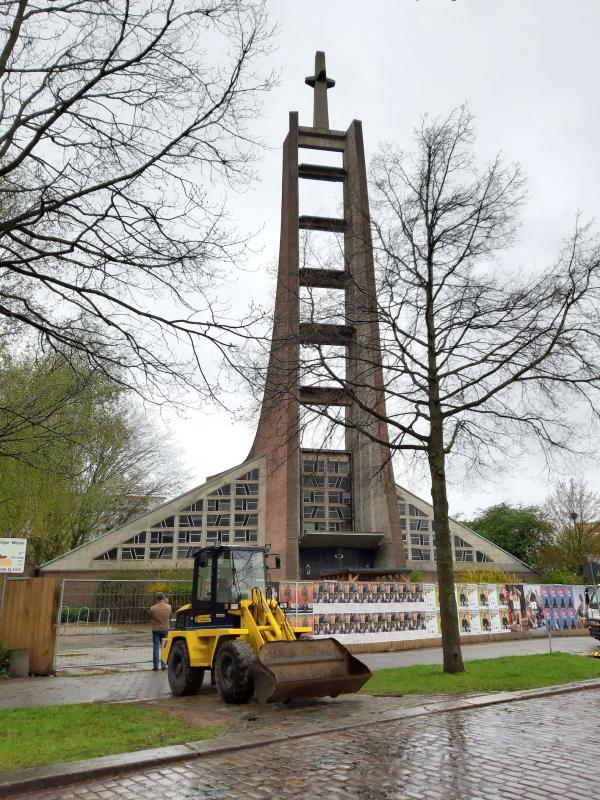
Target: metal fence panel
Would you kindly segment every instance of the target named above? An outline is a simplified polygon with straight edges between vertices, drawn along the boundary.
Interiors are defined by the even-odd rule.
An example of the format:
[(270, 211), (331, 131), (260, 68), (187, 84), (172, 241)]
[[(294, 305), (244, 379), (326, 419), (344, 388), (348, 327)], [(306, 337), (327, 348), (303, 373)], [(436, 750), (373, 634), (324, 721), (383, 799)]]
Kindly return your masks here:
[(152, 646), (150, 606), (154, 604), (157, 591), (164, 592), (174, 611), (191, 600), (191, 581), (179, 580), (132, 580), (64, 579), (62, 583), (57, 623), (57, 639), (54, 666), (56, 672), (65, 672), (106, 667), (140, 666), (152, 663)]

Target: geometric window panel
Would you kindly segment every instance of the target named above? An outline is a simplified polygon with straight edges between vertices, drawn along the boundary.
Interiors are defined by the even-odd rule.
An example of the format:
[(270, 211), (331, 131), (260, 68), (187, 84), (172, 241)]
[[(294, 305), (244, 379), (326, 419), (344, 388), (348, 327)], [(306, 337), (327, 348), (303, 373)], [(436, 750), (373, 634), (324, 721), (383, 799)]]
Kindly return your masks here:
[(190, 543), (189, 544), (195, 543), (197, 544), (201, 542), (201, 538), (202, 536), (201, 531), (180, 530), (178, 536), (178, 540), (180, 544)]
[(189, 559), (193, 558), (198, 548), (196, 547), (179, 547), (177, 550), (177, 559)]
[(180, 514), (179, 519), (179, 528), (202, 528), (202, 515), (194, 514)]
[[(309, 475), (303, 475), (303, 486), (306, 487), (323, 488), (325, 485), (325, 477), (318, 475), (311, 474)], [(338, 480), (334, 478), (330, 480)]]
[(235, 526), (258, 526), (258, 514), (235, 514)]
[(431, 557), (430, 550), (422, 548), (411, 548), (412, 556), (412, 560), (423, 561), (430, 561)]
[(250, 511), (257, 510), (258, 506), (258, 498), (250, 498), (246, 499), (240, 498), (236, 498), (235, 503), (235, 511)]
[(145, 547), (123, 547), (121, 550), (121, 560), (143, 560), (145, 557)]
[(122, 544), (144, 544), (146, 541), (146, 531), (136, 534), (127, 540)]
[(203, 501), (204, 500), (200, 499), (186, 507), (181, 510), (182, 513), (194, 512), (203, 510)]
[(346, 492), (351, 491), (351, 485), (350, 478), (341, 476), (333, 475), (328, 476), (327, 484), (330, 489), (340, 489), (346, 491)]
[(457, 562), (473, 562), (473, 549), (457, 549), (455, 552), (455, 557)]
[(303, 473), (325, 473), (325, 462), (320, 460), (304, 459), (303, 462)]
[(241, 481), (254, 481), (258, 480), (259, 472), (258, 467), (248, 472), (243, 475), (235, 479)]
[(467, 542), (458, 536), (454, 534), (454, 546), (457, 548), (471, 548), (471, 545)]
[(95, 557), (94, 560), (117, 560), (117, 548), (115, 547), (105, 552), (100, 555)]
[(228, 527), (230, 523), (230, 514), (217, 514), (213, 515), (209, 514), (207, 516), (207, 527)]
[(208, 499), (207, 503), (208, 503), (207, 509), (209, 512), (220, 511), (230, 511), (230, 499), (228, 498), (226, 499)]
[(173, 547), (150, 547), (150, 559), (173, 559)]
[(173, 528), (175, 523), (174, 515), (167, 518), (159, 522), (154, 524), (151, 526), (153, 529), (162, 528)]
[(420, 517), (425, 517), (428, 515), (427, 514), (419, 509), (415, 506), (409, 503), (408, 508), (409, 516)]
[(488, 562), (493, 563), (493, 559), (479, 551), (476, 551), (476, 558), (477, 562)]
[(236, 529), (234, 535), (234, 542), (257, 542), (257, 531), (255, 530)]
[(209, 530), (206, 535), (207, 542), (229, 542), (229, 530)]
[(235, 494), (238, 496), (258, 495), (258, 483), (245, 483), (241, 484), (237, 483), (235, 489)]
[(222, 496), (227, 496), (231, 495), (231, 485), (227, 484), (212, 492), (210, 494), (211, 497)]
[(171, 531), (150, 531), (150, 544), (172, 544), (174, 540), (174, 533), (171, 529)]
[(410, 531), (428, 530), (428, 519), (416, 518), (418, 519), (410, 519)]
[(331, 474), (349, 474), (350, 470), (350, 464), (348, 460), (342, 461), (335, 461), (329, 460), (327, 463), (327, 472)]
[(305, 505), (303, 509), (303, 515), (304, 519), (325, 519), (325, 508), (320, 506), (315, 506)]

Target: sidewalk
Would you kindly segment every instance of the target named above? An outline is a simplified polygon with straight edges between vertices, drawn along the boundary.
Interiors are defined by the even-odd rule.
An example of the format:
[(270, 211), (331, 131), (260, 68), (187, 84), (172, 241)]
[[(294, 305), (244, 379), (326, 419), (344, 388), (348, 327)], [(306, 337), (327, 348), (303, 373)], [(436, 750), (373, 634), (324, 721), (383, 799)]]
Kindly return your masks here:
[[(165, 673), (146, 668), (138, 671), (125, 671), (77, 676), (42, 677), (0, 680), (0, 708), (58, 705), (88, 702), (120, 702), (150, 700), (171, 697)], [(386, 668), (425, 664), (442, 663), (442, 652), (440, 647), (409, 651), (393, 651), (382, 653), (357, 655), (373, 671)], [(495, 658), (504, 655), (523, 655), (548, 652), (548, 643), (546, 639), (527, 640), (481, 644), (464, 645), (462, 649), (464, 659)], [(591, 653), (597, 646), (591, 637), (567, 637), (553, 639), (553, 650), (572, 653)], [(209, 690), (210, 678), (206, 676), (201, 696)]]

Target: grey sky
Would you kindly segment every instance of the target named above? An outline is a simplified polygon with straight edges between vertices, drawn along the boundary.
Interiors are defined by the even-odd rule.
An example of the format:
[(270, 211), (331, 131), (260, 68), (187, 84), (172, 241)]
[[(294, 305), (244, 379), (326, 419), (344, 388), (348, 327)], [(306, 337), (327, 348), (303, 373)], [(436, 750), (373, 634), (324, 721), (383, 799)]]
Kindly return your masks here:
[[(279, 234), (280, 174), (280, 147), (287, 130), (288, 110), (299, 110), (301, 124), (311, 124), (312, 94), (303, 79), (312, 72), (315, 49), (326, 50), (328, 72), (337, 82), (329, 97), (331, 127), (345, 129), (354, 117), (363, 121), (367, 159), (382, 140), (394, 141), (408, 149), (412, 147), (412, 130), (423, 114), (442, 115), (466, 101), (478, 122), (478, 154), (483, 161), (501, 150), (506, 161), (519, 160), (528, 177), (530, 194), (517, 247), (506, 255), (505, 264), (542, 265), (554, 259), (562, 238), (570, 232), (576, 211), (598, 217), (600, 173), (597, 42), (600, 25), (600, 4), (595, 0), (380, 0), (368, 4), (354, 0), (305, 1), (301, 3), (271, 2), (272, 19), (279, 22), (278, 48), (270, 60), (281, 75), (280, 84), (265, 101), (263, 117), (257, 120), (254, 132), (269, 146), (259, 165), (260, 181), (244, 195), (232, 195), (230, 206), (243, 229), (262, 229), (254, 245), (261, 250), (249, 263), (254, 272), (236, 277), (223, 289), (238, 307), (243, 296), (266, 304), (273, 290), (272, 265), (276, 258)], [(227, 413), (197, 413), (173, 424), (198, 484), (208, 475), (239, 463), (247, 454), (255, 430), (233, 422)], [(469, 514), (498, 500), (541, 502), (548, 489), (548, 476), (541, 459), (530, 457), (512, 475), (504, 474), (493, 483), (470, 485), (468, 479), (450, 487), (451, 512)], [(397, 481), (428, 499), (427, 481), (396, 468)], [(597, 489), (600, 473), (593, 463), (581, 464), (578, 471)]]

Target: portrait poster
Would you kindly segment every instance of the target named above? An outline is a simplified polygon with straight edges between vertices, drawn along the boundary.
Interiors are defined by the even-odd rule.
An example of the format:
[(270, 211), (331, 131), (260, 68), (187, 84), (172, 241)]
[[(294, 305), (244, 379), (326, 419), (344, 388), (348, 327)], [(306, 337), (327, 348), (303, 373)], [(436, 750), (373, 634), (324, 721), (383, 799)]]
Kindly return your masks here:
[(581, 585), (577, 585), (571, 587), (575, 610), (576, 624), (576, 628), (587, 628), (587, 607), (585, 601), (585, 586)]
[(466, 635), (480, 632), (479, 615), (477, 611), (465, 610), (459, 610), (459, 630), (462, 635)]
[(492, 633), (492, 624), (491, 609), (487, 608), (480, 608), (478, 614), (479, 612), (479, 628), (481, 633)]
[(511, 630), (516, 631), (527, 629), (527, 619), (525, 605), (524, 589), (522, 584), (507, 584), (505, 587), (508, 612), (508, 616), (510, 623)]
[(525, 584), (523, 587), (525, 603), (525, 611), (528, 630), (538, 629), (545, 627), (544, 609), (543, 609), (541, 587), (538, 585)]
[(493, 584), (478, 584), (477, 587), (478, 600), (479, 608), (498, 608), (498, 595), (496, 586)]
[(466, 584), (460, 583), (456, 585), (456, 596), (458, 609), (467, 609), (469, 606), (469, 586)]

